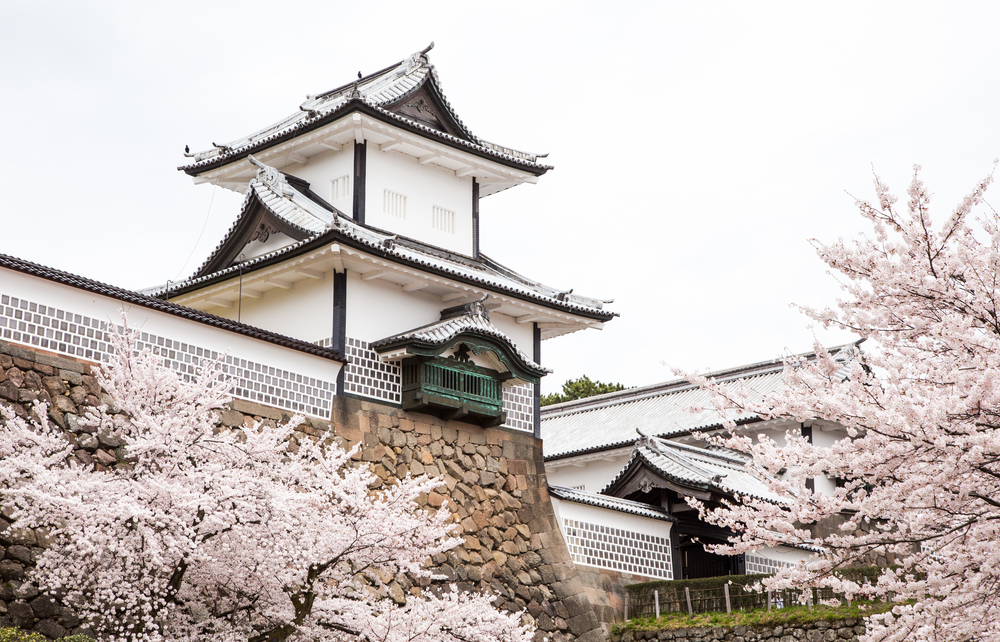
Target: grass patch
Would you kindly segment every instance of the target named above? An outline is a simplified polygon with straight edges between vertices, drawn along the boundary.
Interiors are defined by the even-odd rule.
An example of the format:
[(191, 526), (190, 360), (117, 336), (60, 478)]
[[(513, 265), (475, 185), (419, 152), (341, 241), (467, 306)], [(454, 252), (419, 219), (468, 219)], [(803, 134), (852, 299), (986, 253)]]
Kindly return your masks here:
[(852, 618), (860, 619), (876, 613), (884, 612), (891, 609), (894, 604), (881, 602), (861, 602), (857, 601), (849, 605), (845, 603), (838, 607), (830, 607), (821, 605), (811, 608), (796, 605), (780, 609), (743, 611), (698, 613), (691, 615), (684, 613), (675, 613), (665, 614), (658, 618), (644, 618), (634, 619), (614, 627), (614, 632), (669, 630), (705, 627), (733, 627), (737, 626), (766, 627), (807, 624), (822, 621), (829, 621)]
[[(12, 627), (8, 628), (0, 628), (0, 642), (49, 642), (45, 636), (38, 633), (28, 632), (15, 628)], [(79, 635), (61, 638), (55, 642), (94, 642), (90, 637)]]

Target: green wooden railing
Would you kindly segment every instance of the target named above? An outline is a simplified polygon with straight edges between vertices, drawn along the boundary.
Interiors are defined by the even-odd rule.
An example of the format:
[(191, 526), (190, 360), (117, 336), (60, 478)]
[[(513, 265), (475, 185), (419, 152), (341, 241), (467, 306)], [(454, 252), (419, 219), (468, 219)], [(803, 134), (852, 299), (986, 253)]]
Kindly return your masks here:
[(433, 360), (403, 365), (402, 387), (405, 407), (423, 407), (445, 409), (464, 408), (472, 415), (478, 417), (500, 417), (503, 413), (502, 382), (483, 368), (468, 363), (446, 359)]

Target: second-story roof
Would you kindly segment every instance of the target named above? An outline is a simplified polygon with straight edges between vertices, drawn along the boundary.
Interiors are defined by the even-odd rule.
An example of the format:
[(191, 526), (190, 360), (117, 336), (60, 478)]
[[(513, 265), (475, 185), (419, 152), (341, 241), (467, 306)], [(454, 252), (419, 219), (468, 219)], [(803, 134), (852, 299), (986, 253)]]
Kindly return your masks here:
[[(144, 293), (163, 298), (173, 298), (231, 278), (238, 272), (245, 275), (259, 268), (285, 260), (326, 244), (338, 243), (357, 248), (375, 256), (535, 303), (599, 321), (607, 321), (618, 315), (603, 309), (603, 301), (557, 289), (527, 278), (486, 257), (474, 259), (358, 223), (343, 215), (310, 190), (307, 182), (284, 174), (255, 160), (259, 173), (250, 183), (240, 214), (214, 252), (191, 279), (145, 289)], [(289, 244), (274, 251), (241, 263), (234, 263), (261, 215), (262, 210), (291, 237)]]

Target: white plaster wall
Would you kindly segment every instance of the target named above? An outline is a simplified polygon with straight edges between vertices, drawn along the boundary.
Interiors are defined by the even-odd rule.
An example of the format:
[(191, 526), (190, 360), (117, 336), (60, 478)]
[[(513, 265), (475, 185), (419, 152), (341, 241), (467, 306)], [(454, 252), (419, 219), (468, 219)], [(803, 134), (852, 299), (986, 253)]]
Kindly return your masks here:
[(282, 233), (279, 232), (270, 234), (266, 242), (252, 241), (245, 246), (242, 252), (245, 261), (280, 249), (295, 242), (295, 240)]
[(497, 328), (511, 339), (514, 343), (529, 359), (533, 358), (533, 323), (518, 324), (513, 317), (495, 312), (490, 312), (489, 316), (491, 321)]
[[(669, 538), (672, 524), (666, 521), (648, 518), (571, 501), (565, 501), (552, 497), (551, 499), (559, 526), (576, 565), (588, 565), (571, 536), (566, 532), (566, 520), (573, 520), (637, 533), (663, 539), (659, 545), (665, 550), (663, 554), (670, 550)], [(673, 573), (672, 564), (665, 560), (658, 560), (666, 567), (655, 572), (643, 573), (639, 571), (625, 571), (671, 580)], [(645, 541), (639, 546), (646, 546)], [(600, 564), (599, 567), (609, 568)]]
[(572, 465), (573, 457), (545, 463), (546, 476), (550, 484), (573, 488), (580, 486), (584, 486), (583, 490), (590, 492), (599, 492), (604, 488), (621, 472), (628, 460), (631, 450), (600, 460), (583, 462), (578, 465)]
[[(819, 447), (829, 448), (838, 440), (846, 437), (846, 432), (840, 427), (833, 430), (822, 430), (819, 426), (814, 424), (812, 430), (813, 444)], [(786, 426), (764, 430), (747, 429), (754, 437), (755, 441), (758, 434), (765, 434), (776, 442), (780, 447), (786, 443), (785, 436), (785, 428), (796, 434), (801, 429), (798, 423), (789, 422)], [(835, 480), (824, 476), (814, 478), (815, 491), (823, 494), (830, 495), (834, 492), (836, 485)]]
[[(323, 279), (303, 279), (295, 282), (291, 289), (271, 289), (264, 293), (261, 299), (243, 297), (241, 309), (234, 301), (232, 308), (213, 308), (210, 313), (241, 322), (284, 335), (310, 342), (331, 337), (333, 313), (333, 271), (324, 273)], [(253, 287), (246, 283), (245, 287)]]
[(795, 564), (800, 561), (809, 559), (813, 556), (811, 552), (795, 548), (780, 546), (776, 547), (765, 547), (755, 552), (759, 555), (775, 561), (791, 564)]
[(402, 287), (382, 280), (363, 281), (357, 272), (348, 272), (347, 287), (347, 336), (369, 342), (384, 338), (440, 320), (440, 311), (449, 305), (441, 303), (439, 297), (417, 292), (407, 293), (402, 291)]
[(756, 443), (758, 435), (765, 435), (774, 441), (779, 446), (784, 446), (786, 443), (786, 432), (791, 431), (794, 435), (800, 431), (798, 424), (788, 426), (787, 430), (783, 427), (779, 429), (773, 429), (751, 430), (752, 438)]
[[(353, 211), (353, 195), (354, 181), (353, 172), (354, 150), (353, 143), (347, 143), (338, 153), (332, 150), (310, 157), (307, 164), (295, 164), (285, 167), (282, 171), (308, 181), (313, 192), (317, 194), (345, 214), (350, 217)], [(344, 197), (332, 201), (331, 186), (331, 181), (347, 175), (348, 188)]]
[[(458, 178), (455, 173), (432, 165), (421, 166), (415, 158), (393, 151), (381, 152), (376, 145), (369, 144), (367, 154), (365, 219), (367, 224), (442, 248), (467, 255), (472, 255), (472, 177)], [(385, 189), (406, 196), (406, 219), (401, 219), (383, 212), (383, 194)], [(435, 205), (455, 212), (455, 233), (451, 234), (432, 228), (432, 209)]]
[(824, 476), (814, 478), (814, 486), (815, 492), (827, 495), (833, 495), (836, 487), (836, 481), (832, 478)]
[[(130, 326), (152, 334), (188, 343), (271, 366), (279, 367), (302, 375), (335, 382), (341, 363), (165, 313), (135, 305), (125, 305)], [(25, 299), (104, 321), (119, 323), (122, 303), (118, 300), (10, 270), (0, 268), (0, 293)]]
[(813, 428), (813, 444), (819, 447), (831, 448), (837, 441), (847, 437), (846, 431), (843, 428), (829, 429), (824, 430), (814, 425)]

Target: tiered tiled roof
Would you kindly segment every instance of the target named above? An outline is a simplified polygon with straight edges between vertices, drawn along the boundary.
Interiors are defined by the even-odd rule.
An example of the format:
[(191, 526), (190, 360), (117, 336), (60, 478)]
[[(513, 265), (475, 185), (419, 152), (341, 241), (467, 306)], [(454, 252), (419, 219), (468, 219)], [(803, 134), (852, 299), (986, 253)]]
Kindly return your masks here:
[[(546, 460), (558, 459), (586, 453), (624, 447), (636, 442), (635, 428), (641, 428), (645, 434), (668, 437), (721, 427), (723, 418), (714, 408), (711, 394), (686, 380), (681, 379), (659, 384), (637, 388), (544, 407), (542, 411), (541, 430)], [(749, 402), (758, 401), (784, 387), (782, 376), (784, 361), (780, 359), (709, 373), (705, 377), (745, 388)], [(854, 354), (854, 343), (828, 350), (843, 360)], [(729, 416), (739, 424), (760, 420), (759, 416), (748, 411)], [(800, 356), (810, 358), (815, 356), (809, 353)], [(695, 407), (704, 409), (697, 412), (690, 411)]]
[[(221, 166), (252, 153), (269, 147), (336, 120), (353, 109), (359, 109), (417, 130), (423, 134), (455, 147), (540, 175), (552, 167), (538, 162), (539, 155), (522, 152), (491, 143), (477, 137), (465, 126), (443, 94), (440, 81), (434, 68), (428, 61), (427, 53), (433, 45), (396, 64), (332, 90), (308, 97), (295, 113), (276, 123), (255, 133), (202, 152), (191, 154), (195, 162), (178, 168), (193, 175)], [(387, 110), (426, 85), (444, 108), (454, 133), (443, 131), (405, 113)]]
[(229, 278), (240, 270), (244, 273), (294, 256), (329, 243), (338, 242), (389, 260), (498, 292), (590, 318), (606, 321), (617, 315), (603, 309), (603, 302), (556, 289), (526, 278), (488, 258), (478, 260), (445, 251), (410, 239), (362, 225), (344, 216), (302, 186), (303, 182), (258, 163), (260, 169), (256, 178), (252, 180), (239, 217), (205, 265), (209, 265), (221, 254), (239, 252), (241, 248), (234, 248), (235, 233), (252, 214), (256, 205), (261, 205), (274, 216), (303, 231), (305, 237), (273, 252), (205, 274), (198, 272), (192, 279), (143, 290), (148, 294), (161, 297), (174, 297)]

